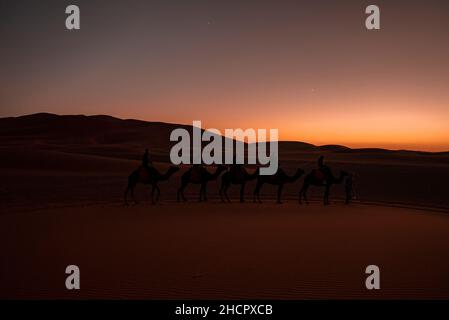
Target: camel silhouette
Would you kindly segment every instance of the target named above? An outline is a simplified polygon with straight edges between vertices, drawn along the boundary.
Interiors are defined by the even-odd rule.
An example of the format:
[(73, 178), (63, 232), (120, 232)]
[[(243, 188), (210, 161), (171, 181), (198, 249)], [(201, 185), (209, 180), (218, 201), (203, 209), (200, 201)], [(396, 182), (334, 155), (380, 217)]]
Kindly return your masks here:
[(304, 170), (298, 168), (295, 174), (289, 177), (284, 171), (285, 170), (280, 169), (273, 175), (259, 175), (257, 178), (257, 183), (253, 195), (253, 202), (256, 202), (256, 198), (259, 203), (262, 203), (260, 199), (260, 189), (265, 183), (278, 186), (277, 195), (277, 203), (280, 204), (282, 203), (281, 198), (282, 191), (285, 183), (292, 183), (299, 179), (304, 173)]
[(239, 175), (233, 170), (228, 171), (223, 174), (221, 180), (221, 185), (219, 193), (222, 202), (225, 202), (224, 198), (229, 202), (231, 202), (227, 194), (227, 191), (231, 184), (241, 184), (240, 195), (240, 202), (243, 203), (244, 201), (244, 191), (246, 182), (256, 179), (259, 175), (259, 167), (253, 174), (249, 174), (242, 166)]
[[(134, 199), (134, 189), (138, 183), (147, 184), (152, 186), (152, 192), (151, 197), (152, 205), (158, 202), (160, 194), (160, 190), (158, 186), (158, 182), (168, 180), (173, 174), (179, 170), (179, 167), (172, 166), (164, 173), (160, 173), (157, 169), (152, 166), (145, 168), (141, 166), (135, 170), (129, 175), (128, 180), (128, 184), (125, 190), (124, 197), (126, 206), (128, 203), (127, 198), (129, 191), (135, 204), (139, 203)], [(156, 200), (154, 199), (155, 191), (157, 191)]]
[[(192, 167), (181, 176), (181, 185), (177, 191), (177, 200), (179, 203), (181, 196), (184, 201), (188, 201), (187, 200), (184, 194), (184, 190), (189, 183), (196, 184), (201, 184), (199, 195), (199, 201), (207, 201), (207, 185), (210, 180), (215, 180), (219, 177), (221, 173), (227, 169), (225, 165), (218, 165), (214, 173), (210, 173), (206, 168), (202, 167)], [(199, 170), (199, 172), (193, 172), (193, 170)]]
[(310, 186), (317, 186), (325, 188), (323, 200), (324, 205), (329, 205), (329, 197), (330, 187), (335, 184), (339, 184), (343, 182), (344, 177), (348, 175), (348, 173), (344, 171), (341, 171), (339, 177), (337, 178), (334, 176), (329, 168), (325, 167), (324, 170), (313, 169), (310, 173), (305, 176), (303, 185), (299, 193), (299, 203), (302, 204), (302, 196), (308, 205), (309, 203), (307, 197), (307, 191)]

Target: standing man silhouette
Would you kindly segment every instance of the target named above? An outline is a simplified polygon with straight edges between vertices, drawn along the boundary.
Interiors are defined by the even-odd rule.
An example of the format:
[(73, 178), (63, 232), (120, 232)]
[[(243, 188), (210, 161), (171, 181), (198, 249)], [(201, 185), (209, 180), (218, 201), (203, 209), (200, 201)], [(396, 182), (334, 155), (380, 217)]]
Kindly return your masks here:
[(353, 175), (351, 172), (347, 177), (345, 181), (345, 192), (346, 196), (345, 200), (345, 204), (349, 204), (351, 200), (352, 200), (354, 196), (353, 191)]

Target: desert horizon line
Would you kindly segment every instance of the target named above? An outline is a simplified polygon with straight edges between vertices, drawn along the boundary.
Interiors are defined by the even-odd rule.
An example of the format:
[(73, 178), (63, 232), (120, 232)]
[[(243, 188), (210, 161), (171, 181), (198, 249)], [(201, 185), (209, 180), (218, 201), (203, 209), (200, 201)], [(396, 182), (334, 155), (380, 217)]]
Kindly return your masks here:
[[(414, 152), (434, 154), (449, 153), (449, 148), (445, 149), (441, 148), (437, 149), (418, 149), (396, 147), (387, 147), (388, 143), (384, 143), (380, 142), (376, 144), (372, 142), (358, 143), (350, 144), (352, 143), (318, 143), (308, 142), (298, 139), (278, 139), (277, 143), (296, 143), (308, 145), (311, 147), (316, 147), (320, 148), (327, 147), (334, 147), (343, 148), (351, 150), (382, 150), (386, 151), (399, 152), (403, 151), (408, 152)], [(115, 115), (105, 114), (93, 114), (73, 113), (61, 114), (43, 111), (42, 112), (38, 112), (19, 115), (5, 116), (0, 117), (0, 120), (4, 119), (19, 118), (43, 115), (61, 117), (79, 116), (86, 117), (107, 117), (123, 121), (139, 121), (149, 123), (156, 123), (175, 126), (193, 127), (194, 119), (190, 123), (178, 122), (174, 122), (163, 120), (152, 120), (137, 118), (129, 118)], [(237, 126), (236, 128), (247, 129), (252, 127), (245, 127), (245, 128)], [(209, 128), (202, 127), (201, 129), (207, 131)], [(391, 143), (392, 146), (399, 144), (397, 143)], [(221, 134), (222, 137), (226, 138), (225, 134)], [(268, 140), (265, 142), (269, 142), (272, 140)], [(277, 129), (282, 130), (282, 127)], [(405, 146), (408, 143), (404, 143)]]

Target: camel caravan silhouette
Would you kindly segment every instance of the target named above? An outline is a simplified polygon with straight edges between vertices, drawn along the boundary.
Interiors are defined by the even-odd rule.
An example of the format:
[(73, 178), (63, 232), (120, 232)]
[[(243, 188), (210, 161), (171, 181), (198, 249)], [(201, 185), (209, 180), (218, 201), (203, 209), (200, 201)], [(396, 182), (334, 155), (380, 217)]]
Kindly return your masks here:
[[(324, 188), (323, 201), (323, 205), (329, 205), (329, 199), (330, 189), (333, 185), (340, 184), (345, 180), (345, 188), (346, 196), (345, 203), (348, 204), (352, 198), (352, 175), (345, 171), (341, 171), (338, 177), (334, 176), (330, 168), (324, 164), (324, 157), (320, 156), (318, 160), (318, 168), (312, 169), (306, 176), (304, 170), (298, 168), (294, 174), (290, 176), (280, 167), (274, 175), (261, 175), (259, 167), (256, 167), (253, 173), (249, 173), (241, 164), (221, 165), (216, 166), (215, 171), (211, 172), (201, 165), (195, 165), (191, 167), (183, 173), (180, 180), (182, 182), (177, 190), (177, 201), (187, 201), (184, 192), (185, 188), (190, 184), (200, 185), (198, 201), (207, 201), (207, 186), (209, 181), (217, 180), (221, 177), (221, 181), (219, 191), (219, 195), (222, 202), (231, 202), (228, 196), (227, 192), (231, 185), (240, 185), (240, 195), (239, 200), (241, 203), (245, 202), (244, 196), (246, 183), (256, 179), (256, 184), (253, 194), (253, 202), (262, 203), (260, 196), (261, 189), (264, 184), (268, 184), (278, 186), (276, 194), (276, 203), (282, 204), (282, 192), (285, 184), (296, 183), (303, 175), (304, 179), (303, 184), (299, 191), (299, 204), (304, 199), (306, 204), (310, 204), (307, 197), (307, 192), (310, 186), (316, 186)], [(155, 204), (159, 201), (160, 193), (159, 182), (166, 181), (175, 173), (180, 170), (178, 166), (171, 166), (163, 173), (159, 172), (152, 164), (149, 158), (148, 150), (146, 150), (142, 160), (142, 164), (128, 176), (128, 183), (124, 195), (125, 204), (128, 205), (128, 194), (131, 193), (132, 200), (137, 204), (134, 194), (134, 190), (137, 184), (151, 185), (151, 203)]]

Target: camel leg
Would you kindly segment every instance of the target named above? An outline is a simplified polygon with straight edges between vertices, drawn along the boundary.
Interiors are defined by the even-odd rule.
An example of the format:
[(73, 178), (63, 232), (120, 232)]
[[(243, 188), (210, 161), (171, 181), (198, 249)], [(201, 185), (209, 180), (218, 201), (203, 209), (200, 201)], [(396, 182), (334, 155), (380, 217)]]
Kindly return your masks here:
[(156, 186), (155, 184), (156, 192), (157, 192), (156, 199), (156, 203), (160, 202), (159, 201), (160, 193), (160, 189), (157, 184)]
[(277, 204), (282, 204), (281, 197), (282, 192), (283, 188), (284, 185), (282, 184), (280, 184), (277, 191)]
[(298, 200), (299, 204), (302, 204), (302, 199), (305, 186), (305, 183), (304, 183), (299, 192), (299, 196)]
[(178, 191), (176, 191), (176, 201), (180, 202), (181, 200), (180, 193), (181, 195), (182, 189), (182, 184), (178, 189)]
[(181, 185), (178, 189), (177, 194), (177, 200), (179, 203), (181, 196), (184, 202), (187, 201), (187, 200), (184, 194), (184, 190), (188, 183), (187, 184), (184, 180), (183, 182), (182, 180)]
[(206, 203), (208, 201), (207, 196), (207, 183), (208, 182), (204, 183), (203, 192), (203, 199)]
[(132, 173), (128, 178), (128, 185), (125, 192), (125, 203), (128, 204), (127, 199), (128, 194), (129, 192), (131, 193), (131, 197), (134, 203), (137, 204), (138, 204), (134, 196), (134, 190), (136, 186), (138, 183), (138, 176), (134, 173)]
[(226, 202), (226, 201), (230, 202), (227, 196), (227, 194), (226, 192), (228, 188), (230, 183), (227, 180), (223, 179), (222, 179), (219, 191), (220, 198), (222, 202)]
[(303, 193), (303, 196), (305, 201), (308, 206), (309, 204), (309, 202), (307, 196), (308, 186), (307, 186)]
[(228, 196), (227, 191), (230, 185), (230, 183), (226, 183), (226, 186), (225, 184), (223, 192), (225, 197), (225, 198), (229, 204), (231, 202)]
[(135, 198), (134, 195), (134, 190), (135, 186), (131, 186), (131, 190), (130, 188), (131, 194), (132, 200), (133, 200), (135, 204), (139, 204), (138, 203)]
[(323, 204), (325, 205), (329, 205), (329, 196), (330, 186), (328, 185), (327, 184), (325, 188), (324, 195)]
[(259, 183), (257, 183), (255, 188), (253, 192), (253, 203), (257, 203), (256, 202), (257, 193), (259, 192)]
[(258, 191), (257, 195), (257, 199), (260, 204), (263, 202), (260, 200), (260, 190), (263, 184), (262, 182), (261, 184)]
[(345, 187), (345, 194), (346, 196), (345, 200), (345, 204), (350, 204), (351, 201), (352, 203), (353, 197), (354, 195), (353, 190), (354, 189), (350, 188)]
[(244, 199), (244, 195), (245, 183), (243, 183), (240, 190), (240, 203), (244, 203), (245, 201)]
[(185, 196), (184, 191), (184, 187), (181, 191), (182, 198), (184, 202), (187, 202), (188, 201), (186, 197)]
[(197, 201), (202, 202), (203, 198), (204, 186), (202, 183), (200, 186), (199, 196), (199, 200)]
[(130, 188), (129, 185), (128, 185), (125, 190), (124, 195), (124, 203), (127, 207), (129, 204), (127, 200), (128, 193)]
[(155, 185), (152, 185), (151, 196), (151, 204), (154, 205), (155, 203), (154, 199)]
[(220, 199), (223, 203), (224, 201), (223, 196), (222, 192), (223, 194), (223, 183), (222, 181), (220, 185), (219, 192)]
[(302, 198), (301, 200), (302, 196), (308, 206), (309, 203), (307, 197), (307, 192), (309, 185), (310, 184), (304, 183), (303, 187), (301, 188), (299, 201), (300, 201), (301, 204), (302, 202)]
[(253, 202), (255, 203), (257, 198), (258, 203), (262, 203), (260, 199), (260, 191), (262, 184), (263, 183), (258, 182), (256, 185), (253, 195)]

